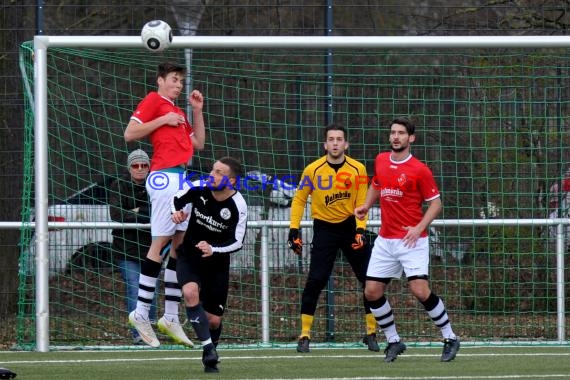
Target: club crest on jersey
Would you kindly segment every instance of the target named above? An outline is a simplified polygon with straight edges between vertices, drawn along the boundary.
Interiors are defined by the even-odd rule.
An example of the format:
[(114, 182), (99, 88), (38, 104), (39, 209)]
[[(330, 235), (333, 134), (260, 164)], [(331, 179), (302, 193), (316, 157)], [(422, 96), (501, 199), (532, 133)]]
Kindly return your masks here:
[(229, 209), (227, 208), (222, 208), (220, 212), (220, 216), (225, 220), (227, 220), (231, 217), (231, 213)]
[(406, 174), (402, 173), (401, 173), (397, 179), (398, 184), (401, 189), (407, 181), (407, 179)]

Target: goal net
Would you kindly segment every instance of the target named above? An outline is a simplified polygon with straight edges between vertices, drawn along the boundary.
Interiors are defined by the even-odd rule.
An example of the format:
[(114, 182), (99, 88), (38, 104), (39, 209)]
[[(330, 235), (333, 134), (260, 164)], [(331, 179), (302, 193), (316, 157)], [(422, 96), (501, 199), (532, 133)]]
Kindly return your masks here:
[[(557, 341), (557, 274), (556, 249), (547, 226), (505, 223), (460, 225), (445, 220), (475, 221), (546, 219), (554, 209), (564, 218), (565, 202), (550, 202), (563, 198), (550, 187), (562, 181), (569, 161), (570, 59), (566, 49), (278, 49), (260, 48), (196, 49), (192, 51), (188, 83), (205, 94), (206, 149), (195, 154), (194, 171), (208, 171), (215, 159), (228, 154), (240, 159), (251, 176), (268, 177), (275, 186), (261, 186), (244, 191), (251, 212), (245, 248), (232, 256), (230, 293), (221, 343), (237, 347), (268, 343), (275, 346), (295, 343), (300, 330), (300, 300), (310, 258), (307, 252), (299, 259), (286, 246), (292, 190), (305, 165), (323, 154), (323, 127), (331, 121), (348, 127), (349, 155), (364, 162), (371, 174), (376, 153), (388, 149), (388, 122), (398, 115), (410, 115), (419, 127), (413, 153), (431, 166), (443, 196), (444, 212), (430, 230), (432, 289), (445, 300), (452, 322), (464, 341)], [(185, 63), (184, 50), (172, 49), (156, 55), (140, 49), (50, 48), (47, 53), (48, 173), (48, 221), (53, 222), (108, 222), (108, 182), (126, 172), (126, 157), (132, 149), (141, 148), (153, 155), (147, 141), (126, 144), (122, 135), (134, 109), (147, 92), (156, 89), (156, 65), (163, 60)], [(49, 229), (49, 342), (54, 346), (130, 346), (124, 284), (115, 263), (109, 228), (63, 228)], [(360, 346), (365, 329), (360, 286), (340, 254), (329, 286), (321, 295), (313, 329), (313, 343)], [(34, 346), (36, 339), (36, 272), (33, 228), (24, 227), (21, 236), (20, 279), (17, 342), (23, 348)], [(22, 199), (22, 221), (34, 220), (34, 68), (33, 43), (22, 44), (20, 60), (26, 98), (25, 184)], [(407, 341), (428, 342), (439, 340), (439, 333), (407, 289), (405, 279), (392, 282), (388, 292), (401, 334)], [(263, 276), (268, 276), (268, 310), (262, 310)], [(369, 231), (378, 231), (378, 213), (374, 210)], [(270, 338), (264, 342), (261, 325), (265, 316)], [(306, 243), (311, 240), (311, 227), (306, 222), (303, 232)], [(262, 270), (262, 250), (267, 247), (267, 273)], [(262, 225), (271, 222), (264, 240)], [(157, 307), (164, 305), (160, 294)], [(189, 338), (194, 334), (187, 324)]]

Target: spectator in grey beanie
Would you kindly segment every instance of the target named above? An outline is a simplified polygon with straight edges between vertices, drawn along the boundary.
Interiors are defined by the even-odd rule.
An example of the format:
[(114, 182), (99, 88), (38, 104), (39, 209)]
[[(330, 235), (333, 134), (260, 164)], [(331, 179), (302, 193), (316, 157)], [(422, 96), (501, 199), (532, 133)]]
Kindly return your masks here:
[[(124, 223), (137, 223), (146, 224), (150, 223), (150, 209), (148, 196), (145, 184), (146, 178), (149, 172), (150, 160), (146, 152), (137, 148), (128, 155), (127, 164), (128, 172), (116, 180), (110, 185), (109, 194), (110, 216), (113, 221)], [(138, 283), (141, 264), (152, 241), (150, 230), (141, 228), (133, 229), (116, 228), (112, 230), (113, 240), (112, 248), (114, 262), (119, 268), (126, 287), (126, 305), (128, 312), (135, 310), (138, 296)], [(131, 332), (133, 344), (145, 344), (136, 329), (132, 327)], [(149, 317), (156, 321), (156, 305), (153, 301)]]

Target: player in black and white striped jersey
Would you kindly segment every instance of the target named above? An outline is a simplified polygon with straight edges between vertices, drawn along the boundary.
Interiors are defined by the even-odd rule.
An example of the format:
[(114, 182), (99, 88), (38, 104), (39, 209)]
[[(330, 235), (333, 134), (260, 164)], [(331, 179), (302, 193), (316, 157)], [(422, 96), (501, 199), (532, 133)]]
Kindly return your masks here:
[[(189, 217), (188, 227), (182, 244), (178, 249), (177, 276), (186, 306), (186, 314), (203, 347), (203, 364), (206, 372), (217, 372), (218, 356), (216, 348), (221, 333), (222, 319), (226, 306), (229, 284), (230, 254), (238, 251), (242, 248), (245, 235), (247, 219), (247, 205), (241, 193), (236, 190), (236, 184), (242, 173), (241, 164), (231, 157), (223, 157), (216, 161), (207, 181), (200, 180), (200, 184), (175, 195), (172, 202), (172, 220), (176, 223), (182, 223)], [(186, 204), (193, 204), (190, 213), (185, 212)]]

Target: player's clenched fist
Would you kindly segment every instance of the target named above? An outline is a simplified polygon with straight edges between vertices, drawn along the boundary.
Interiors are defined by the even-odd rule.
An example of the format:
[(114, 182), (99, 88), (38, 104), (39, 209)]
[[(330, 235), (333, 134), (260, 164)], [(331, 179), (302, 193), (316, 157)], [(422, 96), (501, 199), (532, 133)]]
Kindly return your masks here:
[(188, 100), (191, 106), (196, 109), (202, 109), (204, 101), (204, 99), (203, 95), (200, 91), (196, 90), (193, 90), (190, 95), (189, 94)]
[(172, 212), (171, 218), (172, 222), (176, 223), (177, 224), (184, 222), (188, 216), (189, 215), (182, 210), (180, 210), (173, 213)]
[(364, 220), (368, 212), (368, 208), (367, 208), (364, 206), (358, 206), (360, 207), (356, 207), (354, 211), (354, 214), (358, 220)]

